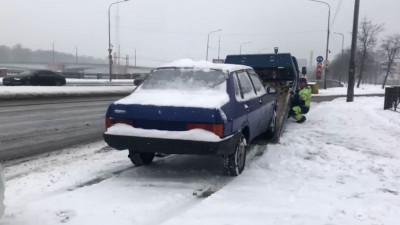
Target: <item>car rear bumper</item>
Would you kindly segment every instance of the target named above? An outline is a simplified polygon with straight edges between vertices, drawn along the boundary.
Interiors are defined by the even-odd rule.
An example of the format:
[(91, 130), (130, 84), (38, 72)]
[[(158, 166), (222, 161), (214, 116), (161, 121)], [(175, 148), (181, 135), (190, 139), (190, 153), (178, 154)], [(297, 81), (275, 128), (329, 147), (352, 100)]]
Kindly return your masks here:
[(131, 149), (137, 152), (157, 153), (176, 154), (185, 154), (208, 155), (228, 155), (234, 153), (236, 144), (238, 143), (240, 137), (239, 132), (227, 138), (223, 139), (219, 142), (208, 142), (200, 141), (180, 140), (170, 139), (154, 138), (142, 137), (126, 136), (106, 134), (103, 135), (105, 141), (109, 146), (119, 150)]

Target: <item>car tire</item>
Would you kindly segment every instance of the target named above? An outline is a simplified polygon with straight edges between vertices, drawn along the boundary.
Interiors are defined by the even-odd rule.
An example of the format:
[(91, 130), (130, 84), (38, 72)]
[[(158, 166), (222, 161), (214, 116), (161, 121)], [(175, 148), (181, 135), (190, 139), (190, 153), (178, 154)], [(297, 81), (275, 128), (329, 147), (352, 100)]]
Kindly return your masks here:
[(153, 160), (155, 156), (155, 153), (142, 153), (132, 152), (130, 151), (129, 157), (131, 161), (135, 166), (139, 166), (146, 165), (150, 164)]
[(273, 138), (275, 134), (276, 128), (276, 109), (275, 107), (273, 114), (273, 116), (271, 120), (267, 130), (266, 133), (266, 138), (269, 139)]
[(241, 174), (244, 169), (245, 165), (246, 157), (246, 149), (247, 143), (245, 138), (243, 134), (242, 133), (238, 134), (240, 135), (239, 139), (235, 147), (235, 151), (234, 153), (230, 155), (224, 156), (224, 172), (226, 175), (237, 176)]
[(29, 81), (25, 81), (24, 84), (25, 85), (30, 86), (31, 84), (32, 86), (31, 81), (27, 80)]
[(55, 80), (55, 86), (61, 86), (62, 84), (62, 82), (57, 80), (56, 82)]

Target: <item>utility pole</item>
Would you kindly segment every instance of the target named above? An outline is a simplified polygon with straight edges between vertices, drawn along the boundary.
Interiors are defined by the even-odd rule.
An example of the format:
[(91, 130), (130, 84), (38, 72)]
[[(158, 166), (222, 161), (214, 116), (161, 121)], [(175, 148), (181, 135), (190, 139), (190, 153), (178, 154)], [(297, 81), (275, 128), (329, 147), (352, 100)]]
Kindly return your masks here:
[(76, 45), (76, 64), (78, 64), (78, 47)]
[(310, 61), (309, 66), (312, 67), (312, 63), (314, 59), (313, 60), (314, 56), (314, 52), (312, 51), (311, 50), (310, 57)]
[(136, 68), (136, 58), (137, 60), (136, 56), (137, 58), (136, 51), (136, 47), (135, 49), (134, 61), (134, 65)]
[(354, 11), (353, 28), (352, 37), (351, 54), (349, 72), (348, 81), (347, 102), (353, 102), (354, 100), (354, 95), (355, 75), (355, 57), (357, 45), (358, 27), (359, 10), (360, 6), (360, 0), (355, 0), (355, 7)]

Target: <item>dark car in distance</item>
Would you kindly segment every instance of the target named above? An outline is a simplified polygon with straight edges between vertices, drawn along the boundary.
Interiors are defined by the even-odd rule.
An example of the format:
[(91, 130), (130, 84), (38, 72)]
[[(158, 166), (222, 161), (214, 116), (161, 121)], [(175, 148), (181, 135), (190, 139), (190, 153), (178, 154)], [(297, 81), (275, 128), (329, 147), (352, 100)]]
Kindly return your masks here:
[(25, 71), (19, 74), (14, 75), (10, 75), (3, 78), (3, 85), (9, 86), (18, 85), (28, 85), (51, 86), (61, 86), (66, 84), (66, 78), (52, 71), (48, 70), (28, 70), (30, 71)]
[(213, 155), (224, 156), (224, 172), (229, 175), (238, 176), (245, 167), (246, 151), (252, 140), (261, 135), (272, 137), (275, 131), (276, 103), (276, 95), (272, 88), (264, 87), (258, 76), (251, 67), (240, 65), (214, 64), (202, 61), (196, 62), (188, 59), (175, 62), (155, 69), (131, 95), (110, 105), (106, 114), (106, 130), (104, 138), (108, 145), (118, 150), (128, 149), (130, 158), (133, 164), (138, 165), (149, 164), (153, 160), (155, 153), (178, 154)]

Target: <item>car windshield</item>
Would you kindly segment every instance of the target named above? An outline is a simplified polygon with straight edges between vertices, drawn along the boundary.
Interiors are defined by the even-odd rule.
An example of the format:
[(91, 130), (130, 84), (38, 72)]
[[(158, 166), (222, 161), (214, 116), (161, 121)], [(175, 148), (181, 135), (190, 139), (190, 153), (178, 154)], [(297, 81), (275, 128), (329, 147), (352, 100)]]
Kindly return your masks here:
[(227, 76), (224, 72), (219, 70), (205, 69), (181, 68), (167, 68), (163, 69), (160, 69), (153, 71), (143, 84), (142, 89), (162, 89), (189, 90), (210, 89), (214, 89), (219, 86), (222, 85), (227, 78)]

